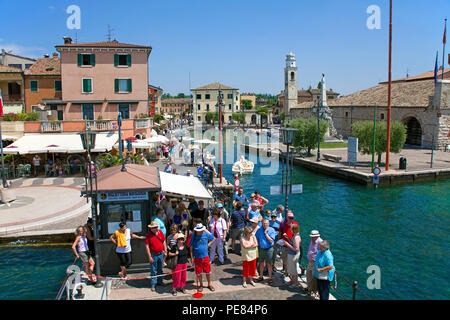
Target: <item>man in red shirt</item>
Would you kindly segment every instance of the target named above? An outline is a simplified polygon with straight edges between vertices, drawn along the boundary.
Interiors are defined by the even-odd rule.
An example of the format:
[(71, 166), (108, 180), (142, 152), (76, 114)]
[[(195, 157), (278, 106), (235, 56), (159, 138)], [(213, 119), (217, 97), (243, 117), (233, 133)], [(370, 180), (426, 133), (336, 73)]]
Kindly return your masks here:
[[(293, 235), (291, 229), (291, 225), (293, 224), (300, 225), (295, 221), (294, 220), (294, 215), (292, 211), (288, 209), (286, 219), (284, 220), (280, 226), (278, 239), (282, 239), (286, 242), (289, 242)], [(283, 272), (286, 273), (287, 267), (286, 269), (287, 263), (287, 248), (286, 244), (284, 244), (282, 250), (281, 256), (283, 263)]]
[(155, 291), (156, 285), (163, 285), (162, 276), (155, 277), (163, 274), (163, 260), (167, 253), (167, 248), (165, 238), (163, 232), (159, 228), (158, 222), (154, 221), (148, 226), (150, 229), (146, 236), (146, 249), (148, 256), (150, 264), (151, 287), (151, 291)]

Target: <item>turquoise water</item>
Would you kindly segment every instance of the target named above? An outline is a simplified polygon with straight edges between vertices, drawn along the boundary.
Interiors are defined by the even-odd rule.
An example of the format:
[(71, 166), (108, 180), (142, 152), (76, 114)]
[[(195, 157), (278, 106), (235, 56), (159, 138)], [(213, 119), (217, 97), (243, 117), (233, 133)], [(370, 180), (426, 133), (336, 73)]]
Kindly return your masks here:
[[(337, 271), (351, 281), (357, 280), (360, 288), (372, 299), (450, 299), (450, 264), (450, 245), (447, 239), (450, 229), (450, 180), (410, 185), (403, 185), (373, 189), (311, 172), (301, 168), (295, 168), (293, 178), (295, 184), (303, 184), (303, 194), (289, 196), (289, 207), (293, 210), (301, 228), (301, 234), (306, 246), (310, 230), (319, 229), (323, 239), (329, 239)], [(0, 299), (54, 299), (65, 275), (65, 270), (73, 261), (73, 254), (70, 247), (15, 247), (11, 248), (0, 248)], [(270, 186), (281, 184), (281, 172), (275, 175), (259, 176), (260, 165), (256, 165), (254, 175), (241, 176), (241, 183), (248, 197), (257, 188), (270, 202), (268, 208), (273, 209), (279, 204), (284, 204), (284, 196), (270, 196)], [(381, 290), (368, 290), (365, 284), (369, 275), (365, 272), (370, 265), (378, 265), (381, 272)], [(338, 287), (347, 297), (351, 297), (351, 287), (345, 282), (338, 278)], [(224, 175), (227, 180), (234, 181), (230, 165), (224, 165)]]
[[(304, 247), (309, 245), (309, 232), (313, 229), (319, 230), (322, 237), (330, 242), (337, 271), (351, 281), (357, 280), (363, 292), (373, 299), (450, 299), (450, 259), (450, 245), (447, 239), (450, 232), (450, 180), (410, 185), (400, 185), (375, 189), (314, 173), (301, 168), (294, 168), (293, 184), (303, 184), (303, 194), (289, 195), (289, 208), (293, 210), (297, 221), (300, 225), (301, 235)], [(284, 204), (284, 195), (270, 196), (270, 185), (281, 185), (281, 169), (277, 175), (259, 176), (260, 166), (256, 164), (254, 174), (241, 176), (240, 182), (247, 196), (256, 189), (270, 201), (266, 209), (274, 210), (278, 204)], [(370, 265), (379, 266), (381, 275), (381, 289), (369, 290), (366, 285), (369, 275), (366, 271)], [(351, 298), (352, 292), (351, 287), (338, 277), (338, 289)], [(233, 182), (233, 176), (230, 165), (224, 167), (224, 177)]]
[(37, 299), (55, 299), (65, 275), (65, 269), (73, 263), (74, 256), (70, 246), (52, 247), (27, 247), (19, 246), (17, 247), (10, 247), (0, 248), (0, 255), (2, 262), (0, 265), (0, 300), (9, 300), (24, 299), (28, 300)]

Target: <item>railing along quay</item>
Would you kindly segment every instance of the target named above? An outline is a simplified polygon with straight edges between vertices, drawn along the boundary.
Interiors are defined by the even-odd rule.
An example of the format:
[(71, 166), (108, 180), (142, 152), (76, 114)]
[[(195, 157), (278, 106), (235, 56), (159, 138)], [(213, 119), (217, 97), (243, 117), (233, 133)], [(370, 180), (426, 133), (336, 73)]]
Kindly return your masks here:
[[(356, 293), (358, 293), (362, 295), (365, 299), (369, 300), (373, 300), (361, 290), (358, 286), (358, 282), (356, 281), (351, 282), (344, 276), (337, 271), (335, 269), (334, 286), (331, 282), (330, 287), (337, 293), (345, 300), (356, 300)], [(342, 291), (337, 288), (338, 278), (343, 280), (351, 286), (352, 290), (352, 297), (350, 298), (343, 293)], [(302, 271), (302, 274), (306, 271), (308, 263), (307, 259), (301, 253), (301, 257), (299, 263), (301, 267)], [(302, 253), (307, 251), (307, 247), (306, 249), (303, 245), (302, 248)], [(305, 268), (302, 264), (303, 261), (306, 266)]]

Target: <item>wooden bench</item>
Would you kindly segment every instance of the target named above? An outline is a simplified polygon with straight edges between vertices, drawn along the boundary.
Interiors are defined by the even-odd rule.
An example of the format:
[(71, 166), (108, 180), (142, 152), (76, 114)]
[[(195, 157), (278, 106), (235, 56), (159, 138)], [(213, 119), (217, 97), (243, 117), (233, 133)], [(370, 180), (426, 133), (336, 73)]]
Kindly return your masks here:
[(342, 161), (342, 157), (329, 154), (323, 154), (323, 157), (324, 159), (329, 161), (340, 162), (341, 159)]

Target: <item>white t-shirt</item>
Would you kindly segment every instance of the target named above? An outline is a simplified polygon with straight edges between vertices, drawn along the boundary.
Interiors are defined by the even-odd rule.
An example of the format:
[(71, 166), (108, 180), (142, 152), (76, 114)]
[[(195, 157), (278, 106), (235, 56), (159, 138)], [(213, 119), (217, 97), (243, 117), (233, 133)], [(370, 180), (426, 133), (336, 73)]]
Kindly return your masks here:
[(35, 157), (34, 156), (33, 161), (34, 166), (40, 166), (40, 159), (39, 157)]
[(130, 229), (127, 228), (125, 233), (125, 237), (127, 245), (126, 247), (118, 247), (116, 248), (116, 252), (121, 253), (126, 253), (131, 252), (131, 233)]

